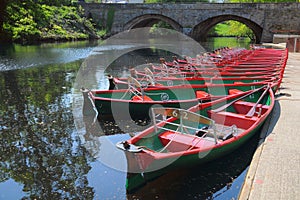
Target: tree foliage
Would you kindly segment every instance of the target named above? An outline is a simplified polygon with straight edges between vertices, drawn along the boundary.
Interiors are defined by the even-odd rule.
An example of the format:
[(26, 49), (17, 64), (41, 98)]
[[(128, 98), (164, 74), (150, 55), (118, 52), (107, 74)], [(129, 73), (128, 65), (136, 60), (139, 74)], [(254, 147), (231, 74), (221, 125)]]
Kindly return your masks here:
[(82, 39), (86, 39), (92, 37), (97, 37), (97, 34), (91, 21), (84, 16), (83, 10), (79, 7), (71, 5), (71, 0), (35, 0), (21, 1), (23, 0), (9, 1), (5, 0), (3, 16), (0, 20), (1, 25), (0, 36), (5, 35), (7, 40), (19, 42), (23, 43), (42, 40), (61, 40)]
[(227, 36), (244, 37), (248, 37), (252, 40), (255, 40), (255, 36), (252, 30), (244, 24), (237, 21), (231, 20), (220, 23), (218, 24), (214, 27), (213, 27), (209, 34), (209, 35), (216, 36)]
[(148, 3), (186, 3), (201, 2), (210, 2), (210, 0), (146, 0), (143, 2)]

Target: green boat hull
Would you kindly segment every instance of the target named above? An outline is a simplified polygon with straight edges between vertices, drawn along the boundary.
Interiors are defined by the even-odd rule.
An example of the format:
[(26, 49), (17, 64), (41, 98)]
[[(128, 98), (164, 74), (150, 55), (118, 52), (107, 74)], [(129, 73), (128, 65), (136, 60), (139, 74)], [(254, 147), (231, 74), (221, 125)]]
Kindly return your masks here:
[[(234, 89), (242, 91), (247, 91), (256, 89), (261, 87), (265, 84), (261, 83), (246, 84), (240, 83), (241, 84), (213, 85), (195, 85), (191, 87), (189, 85), (185, 86), (181, 86), (169, 88), (160, 89), (154, 88), (145, 89), (144, 92), (145, 96), (150, 98), (152, 101), (144, 100), (146, 101), (141, 100), (137, 101), (132, 100), (135, 95), (130, 93), (126, 92), (128, 90), (105, 91), (98, 93), (93, 93), (93, 97), (95, 105), (100, 117), (105, 118), (114, 118), (139, 120), (140, 119), (150, 119), (149, 112), (151, 107), (155, 106), (170, 107), (186, 109), (198, 104), (199, 102), (201, 103), (213, 100), (218, 98), (223, 97), (229, 94), (229, 90)], [(197, 95), (197, 91), (201, 91), (208, 95), (207, 97), (200, 97)], [(274, 84), (273, 88), (274, 92), (278, 87)]]
[[(166, 86), (168, 87), (184, 85), (194, 85), (215, 84), (233, 84), (237, 82), (244, 83), (253, 83), (267, 81), (271, 81), (270, 75), (269, 77), (265, 77), (249, 78), (246, 77), (242, 78), (236, 78), (232, 77), (224, 78), (205, 78), (207, 79), (199, 78), (192, 78), (194, 77), (186, 78), (178, 78), (160, 79), (159, 79), (154, 82), (158, 85), (152, 86), (147, 86), (150, 87), (156, 87), (158, 88)], [(124, 80), (122, 81), (116, 82), (118, 90), (119, 89), (127, 89), (128, 85), (126, 81)], [(142, 81), (142, 85), (146, 85), (150, 84), (146, 81)]]

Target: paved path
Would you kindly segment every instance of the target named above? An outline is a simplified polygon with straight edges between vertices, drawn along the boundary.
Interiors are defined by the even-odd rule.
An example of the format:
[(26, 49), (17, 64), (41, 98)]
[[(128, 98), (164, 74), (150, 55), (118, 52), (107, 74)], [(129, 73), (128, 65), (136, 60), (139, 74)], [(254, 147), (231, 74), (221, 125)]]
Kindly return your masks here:
[(289, 57), (283, 80), (279, 94), (277, 97), (276, 105), (272, 114), (271, 118), (263, 128), (264, 128), (265, 135), (261, 135), (261, 142), (254, 156), (245, 179), (244, 185), (240, 194), (239, 200), (296, 200), (300, 199), (300, 53), (289, 53)]

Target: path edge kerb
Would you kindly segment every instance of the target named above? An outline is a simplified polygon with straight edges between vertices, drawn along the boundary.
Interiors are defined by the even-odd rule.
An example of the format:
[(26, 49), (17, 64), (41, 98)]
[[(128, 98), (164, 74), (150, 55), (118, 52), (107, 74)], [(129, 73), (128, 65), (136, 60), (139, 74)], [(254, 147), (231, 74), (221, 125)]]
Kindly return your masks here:
[(249, 167), (243, 184), (238, 197), (238, 200), (247, 200), (249, 199), (252, 187), (259, 163), (260, 158), (264, 148), (266, 139), (270, 133), (269, 131), (271, 122), (276, 112), (275, 113), (276, 106), (274, 106), (274, 108), (271, 114), (271, 115), (264, 124), (261, 130), (260, 137), (257, 148), (253, 156), (251, 163)]

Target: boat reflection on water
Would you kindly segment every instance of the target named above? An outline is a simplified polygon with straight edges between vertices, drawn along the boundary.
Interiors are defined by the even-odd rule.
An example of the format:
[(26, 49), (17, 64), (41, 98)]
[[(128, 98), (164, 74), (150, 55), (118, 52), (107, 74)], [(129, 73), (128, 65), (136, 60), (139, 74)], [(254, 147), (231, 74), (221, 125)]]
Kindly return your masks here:
[[(107, 136), (119, 134), (129, 134), (129, 136), (133, 136), (137, 132), (141, 131), (148, 127), (150, 124), (149, 120), (137, 120), (135, 121), (131, 120), (119, 119), (115, 119), (111, 116), (107, 116), (105, 117), (98, 115), (97, 109), (95, 108), (94, 101), (90, 98), (88, 94), (90, 90), (82, 88), (81, 90), (83, 98), (82, 109), (82, 114), (76, 113), (79, 117), (77, 121), (80, 125), (79, 126), (82, 131), (79, 131), (82, 139), (82, 143), (85, 147), (90, 153), (93, 157), (97, 157), (99, 155), (101, 143), (99, 139), (103, 136)], [(79, 122), (82, 121), (83, 123)]]
[[(220, 197), (223, 199), (236, 199), (242, 186), (246, 172), (258, 143), (259, 134), (255, 134), (245, 145), (225, 157), (219, 159), (203, 165), (192, 166), (172, 171), (144, 184), (143, 186), (127, 192), (127, 199), (141, 199), (145, 200), (156, 199), (214, 199)], [(141, 184), (134, 174), (128, 173), (126, 182), (132, 184), (127, 186), (129, 188), (135, 188), (135, 184)], [(130, 180), (133, 176), (136, 180)]]
[[(90, 90), (83, 88), (81, 90), (83, 98), (83, 103), (82, 114), (83, 120), (85, 124), (87, 134), (92, 133), (100, 136), (103, 135), (109, 135), (123, 133), (127, 133), (131, 131), (140, 131), (144, 129), (150, 123), (149, 119), (138, 119), (134, 120), (130, 119), (126, 120), (127, 119), (117, 118), (120, 116), (116, 115), (117, 116), (110, 115), (104, 116), (99, 114), (95, 106), (94, 100), (93, 100), (89, 94)], [(138, 130), (133, 130), (136, 129)]]

